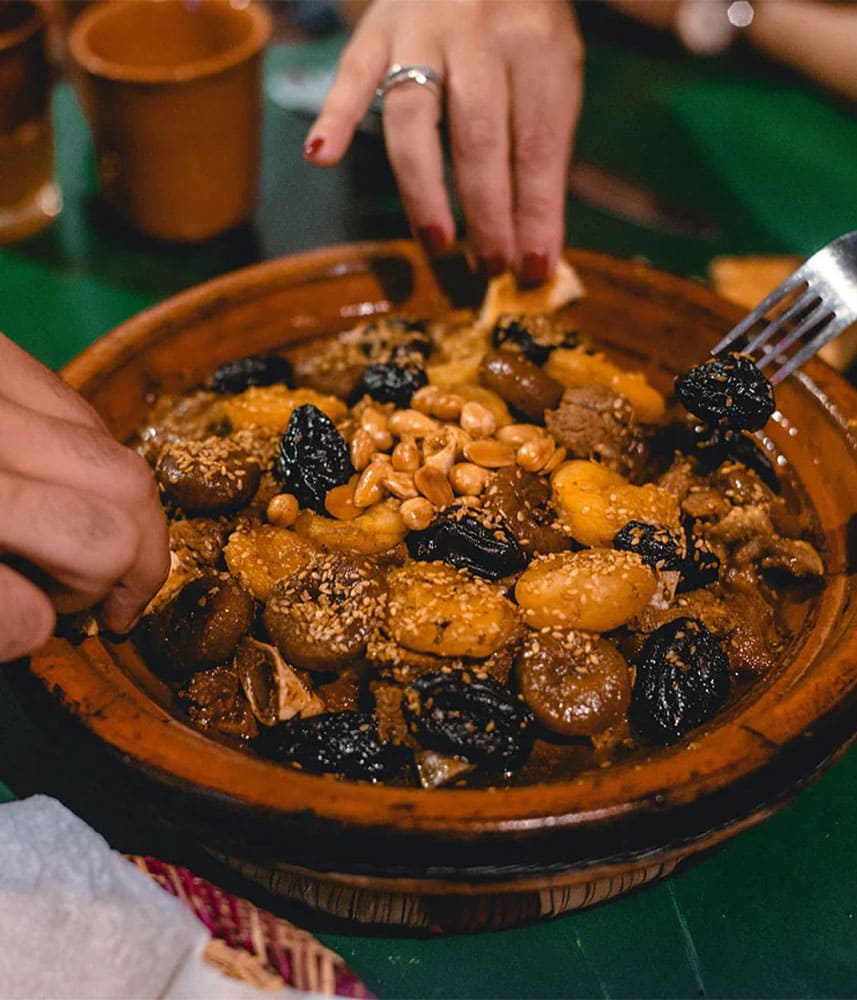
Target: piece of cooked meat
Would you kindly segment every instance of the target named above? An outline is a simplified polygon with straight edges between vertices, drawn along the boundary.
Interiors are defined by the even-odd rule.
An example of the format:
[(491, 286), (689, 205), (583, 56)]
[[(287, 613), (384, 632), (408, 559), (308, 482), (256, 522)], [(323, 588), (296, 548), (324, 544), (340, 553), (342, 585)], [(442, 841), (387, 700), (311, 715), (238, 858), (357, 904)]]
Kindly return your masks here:
[(741, 588), (724, 593), (724, 605), (734, 624), (726, 641), (725, 648), (733, 669), (757, 675), (767, 673), (777, 662), (773, 653), (781, 643), (777, 631), (772, 607), (755, 591)]
[(632, 407), (626, 398), (601, 384), (566, 389), (557, 408), (544, 413), (546, 428), (559, 444), (567, 449), (570, 455), (579, 458), (597, 458), (606, 466), (633, 479), (640, 473), (648, 458), (648, 449), (643, 435), (635, 419)]
[(819, 554), (811, 544), (803, 540), (782, 538), (774, 534), (756, 536), (745, 543), (733, 553), (732, 564), (737, 570), (752, 563), (764, 570), (777, 569), (782, 570), (796, 577), (819, 576), (824, 574), (824, 564)]

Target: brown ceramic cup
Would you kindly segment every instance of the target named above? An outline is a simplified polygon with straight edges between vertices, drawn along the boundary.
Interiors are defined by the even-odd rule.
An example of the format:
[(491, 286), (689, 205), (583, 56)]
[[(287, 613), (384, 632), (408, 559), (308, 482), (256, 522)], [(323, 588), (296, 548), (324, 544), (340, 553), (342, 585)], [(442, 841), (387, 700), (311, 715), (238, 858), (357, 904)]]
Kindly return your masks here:
[(271, 17), (263, 5), (245, 0), (202, 0), (191, 4), (172, 0), (110, 0), (87, 9), (74, 23), (69, 38), (75, 81), (93, 133), (102, 198), (125, 220), (144, 233), (161, 239), (194, 242), (219, 234), (247, 220), (252, 215), (257, 189), (262, 108), (261, 70), (262, 52), (271, 35)]
[(44, 48), (45, 19), (40, 8), (31, 2), (0, 3), (0, 243), (12, 242), (32, 235), (49, 225), (60, 211), (61, 197), (54, 179), (54, 160), (53, 137), (50, 115), (50, 72)]

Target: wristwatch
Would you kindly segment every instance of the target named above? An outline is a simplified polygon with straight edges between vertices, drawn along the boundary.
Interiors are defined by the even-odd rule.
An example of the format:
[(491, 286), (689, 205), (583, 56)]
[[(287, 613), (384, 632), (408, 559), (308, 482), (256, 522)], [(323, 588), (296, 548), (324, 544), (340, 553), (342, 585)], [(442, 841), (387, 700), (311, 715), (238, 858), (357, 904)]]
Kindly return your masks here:
[(747, 0), (682, 0), (676, 10), (672, 24), (673, 31), (685, 47), (694, 54), (708, 56), (720, 54), (730, 47), (740, 30), (750, 25), (754, 16), (753, 5)]

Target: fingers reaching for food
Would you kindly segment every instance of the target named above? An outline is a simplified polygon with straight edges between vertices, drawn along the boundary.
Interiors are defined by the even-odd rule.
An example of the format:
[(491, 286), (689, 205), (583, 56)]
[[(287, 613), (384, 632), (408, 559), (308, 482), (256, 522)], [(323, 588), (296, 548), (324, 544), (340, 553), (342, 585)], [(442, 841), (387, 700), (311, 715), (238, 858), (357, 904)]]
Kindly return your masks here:
[(500, 0), (375, 0), (364, 14), (342, 58), (327, 100), (306, 138), (304, 156), (317, 167), (337, 164), (348, 148), (357, 125), (379, 91), (382, 101), (385, 144), (411, 228), (430, 254), (442, 253), (454, 240), (455, 224), (446, 187), (439, 124), (446, 119), (455, 185), (474, 266), (488, 279), (510, 270), (529, 286), (545, 283), (553, 272), (562, 247), (566, 177), (571, 147), (581, 103), (583, 48), (571, 5), (544, 0), (515, 5)]
[(0, 336), (0, 494), (4, 513), (0, 526), (0, 546), (7, 564), (1, 567), (8, 584), (0, 658), (5, 659), (31, 652), (42, 644), (53, 629), (55, 615), (99, 606), (100, 623), (108, 630), (123, 632), (130, 628), (164, 580), (169, 568), (167, 529), (152, 471), (144, 459), (112, 438), (93, 409), (58, 378), (6, 338)]

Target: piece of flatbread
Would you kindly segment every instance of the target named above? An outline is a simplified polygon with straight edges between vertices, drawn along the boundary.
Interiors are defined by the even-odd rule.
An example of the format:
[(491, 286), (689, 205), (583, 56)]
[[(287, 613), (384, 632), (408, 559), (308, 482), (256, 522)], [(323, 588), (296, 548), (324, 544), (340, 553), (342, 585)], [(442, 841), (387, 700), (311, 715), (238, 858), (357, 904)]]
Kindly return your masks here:
[(530, 315), (555, 312), (567, 304), (586, 295), (585, 289), (575, 269), (561, 258), (552, 276), (545, 284), (532, 288), (520, 288), (514, 273), (507, 272), (490, 281), (476, 325), (479, 330), (491, 330), (503, 314)]

